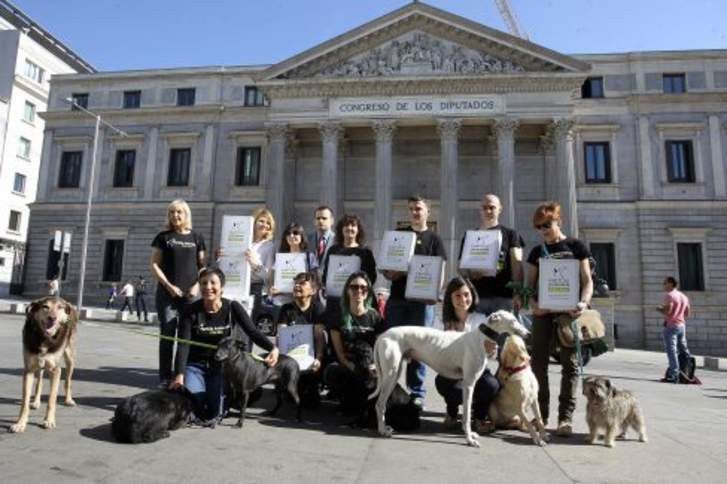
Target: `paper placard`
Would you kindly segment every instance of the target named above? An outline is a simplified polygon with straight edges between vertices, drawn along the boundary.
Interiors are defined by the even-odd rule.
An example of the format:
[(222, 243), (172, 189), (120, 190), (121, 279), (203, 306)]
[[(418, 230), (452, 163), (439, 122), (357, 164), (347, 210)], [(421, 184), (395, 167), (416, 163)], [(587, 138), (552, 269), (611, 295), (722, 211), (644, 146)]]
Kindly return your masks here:
[(303, 252), (296, 253), (276, 253), (274, 268), (275, 272), (274, 285), (275, 289), (284, 294), (292, 294), (293, 290), (293, 280), (297, 274), (307, 272), (307, 253)]
[(379, 254), (376, 261), (378, 270), (389, 270), (403, 272), (407, 272), (409, 264), (414, 252), (416, 241), (416, 233), (412, 231), (386, 231), (382, 239)]
[(289, 356), (297, 361), (301, 371), (309, 369), (313, 363), (315, 356), (313, 329), (313, 325), (307, 324), (301, 325), (286, 326), (279, 328), (278, 335), (280, 352)]
[(342, 255), (329, 255), (326, 283), (326, 296), (341, 297), (344, 285), (349, 276), (355, 272), (359, 271), (361, 267), (361, 259), (355, 255), (346, 256)]
[(572, 259), (539, 258), (538, 306), (543, 309), (563, 311), (575, 310), (580, 297), (580, 261)]
[(248, 298), (250, 293), (250, 266), (244, 258), (244, 252), (249, 249), (252, 243), (254, 218), (250, 216), (243, 216), (223, 215), (220, 244), (224, 254), (218, 261), (218, 266), (226, 275), (225, 296), (239, 300)]
[(497, 273), (497, 268), (502, 242), (502, 232), (498, 229), (493, 230), (468, 230), (466, 234), (460, 262), (460, 268), (482, 271), (488, 276), (495, 276)]
[(444, 262), (442, 258), (437, 256), (432, 256), (414, 255), (411, 260), (407, 277), (405, 293), (405, 298), (410, 300), (431, 301), (436, 301), (439, 295), (444, 267)]

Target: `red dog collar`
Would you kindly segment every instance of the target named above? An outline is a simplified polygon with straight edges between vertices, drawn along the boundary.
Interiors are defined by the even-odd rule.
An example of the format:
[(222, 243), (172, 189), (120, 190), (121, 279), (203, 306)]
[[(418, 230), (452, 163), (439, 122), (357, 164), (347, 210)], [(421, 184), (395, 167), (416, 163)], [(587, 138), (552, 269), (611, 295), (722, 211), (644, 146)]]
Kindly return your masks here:
[(521, 371), (524, 370), (529, 367), (529, 363), (526, 363), (522, 365), (517, 367), (503, 367), (503, 370), (508, 373), (508, 375), (512, 376), (512, 375)]

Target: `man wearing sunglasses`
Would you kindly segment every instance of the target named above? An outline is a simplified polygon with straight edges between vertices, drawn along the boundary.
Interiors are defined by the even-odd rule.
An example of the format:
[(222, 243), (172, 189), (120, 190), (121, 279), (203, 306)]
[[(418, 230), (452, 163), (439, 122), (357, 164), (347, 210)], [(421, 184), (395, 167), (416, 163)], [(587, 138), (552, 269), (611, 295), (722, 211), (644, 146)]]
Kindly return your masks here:
[[(493, 312), (502, 309), (510, 311), (520, 311), (522, 303), (519, 295), (513, 293), (512, 287), (508, 287), (510, 282), (522, 286), (523, 280), (522, 253), (525, 246), (523, 238), (513, 229), (500, 225), (499, 218), (502, 211), (502, 207), (499, 197), (493, 194), (486, 194), (481, 201), (480, 213), (481, 217), (481, 227), (477, 230), (499, 230), (501, 234), (501, 243), (497, 266), (497, 272), (495, 276), (488, 276), (482, 271), (467, 269), (460, 270), (461, 274), (471, 280), (479, 297), (479, 303), (476, 310), (488, 316)], [(466, 235), (464, 236), (460, 248), (460, 260), (465, 241)]]
[[(429, 304), (423, 302), (406, 300), (405, 295), (407, 274), (405, 272), (383, 271), (383, 275), (391, 281), (390, 296), (387, 302), (386, 311), (386, 328), (403, 325), (432, 326), (434, 318), (434, 306), (436, 302)], [(425, 199), (420, 196), (415, 195), (407, 199), (411, 225), (401, 230), (409, 230), (416, 233), (415, 255), (438, 256), (447, 259), (445, 249), (440, 237), (428, 228), (429, 205)], [(426, 391), (424, 387), (424, 382), (426, 375), (426, 366), (413, 360), (407, 366), (407, 372), (406, 381), (410, 391), (415, 405), (422, 407)]]

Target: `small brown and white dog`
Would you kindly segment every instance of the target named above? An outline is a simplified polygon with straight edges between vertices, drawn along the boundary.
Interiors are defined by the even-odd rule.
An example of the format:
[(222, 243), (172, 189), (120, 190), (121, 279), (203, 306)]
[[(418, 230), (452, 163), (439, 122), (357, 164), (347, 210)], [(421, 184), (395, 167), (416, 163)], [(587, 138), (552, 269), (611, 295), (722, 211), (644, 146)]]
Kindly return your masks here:
[(588, 377), (583, 382), (583, 393), (587, 398), (586, 420), (589, 428), (589, 434), (586, 439), (586, 443), (593, 443), (596, 439), (599, 430), (605, 430), (604, 442), (607, 447), (613, 447), (616, 437), (624, 437), (629, 426), (639, 433), (639, 441), (647, 443), (647, 438), (643, 414), (638, 401), (634, 395), (629, 391), (618, 390), (612, 386), (610, 380), (600, 377)]
[[(43, 370), (47, 370), (50, 375), (51, 383), (47, 410), (42, 426), (46, 429), (56, 428), (56, 402), (61, 376), (60, 360), (65, 360), (66, 372), (65, 405), (74, 406), (71, 389), (71, 381), (75, 360), (75, 337), (77, 329), (78, 315), (74, 307), (63, 299), (58, 297), (44, 297), (31, 303), (26, 311), (26, 319), (23, 329), (23, 356), (24, 366), (21, 410), (17, 422), (9, 428), (10, 432), (17, 433), (25, 430), (31, 408), (38, 408), (40, 404)], [(34, 397), (31, 404), (31, 393), (35, 376), (38, 380)]]
[(500, 365), (497, 375), (502, 387), (489, 408), (489, 415), (495, 427), (506, 427), (514, 421), (519, 420), (523, 429), (528, 431), (536, 445), (544, 445), (549, 441), (549, 436), (545, 429), (538, 402), (538, 382), (530, 366), (530, 357), (523, 339), (517, 335), (509, 335), (505, 341), (500, 357)]

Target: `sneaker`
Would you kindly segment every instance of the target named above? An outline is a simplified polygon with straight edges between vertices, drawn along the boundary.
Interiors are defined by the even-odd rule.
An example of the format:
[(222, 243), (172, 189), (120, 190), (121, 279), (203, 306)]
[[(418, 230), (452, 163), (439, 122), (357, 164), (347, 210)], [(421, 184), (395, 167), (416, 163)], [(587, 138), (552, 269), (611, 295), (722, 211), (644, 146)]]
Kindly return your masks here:
[(558, 424), (556, 431), (556, 435), (563, 437), (570, 437), (573, 433), (572, 424), (570, 420), (561, 420)]
[(421, 397), (414, 397), (412, 400), (413, 405), (417, 407), (420, 411), (424, 410), (424, 399)]
[(473, 424), (473, 430), (480, 435), (485, 435), (491, 433), (495, 430), (495, 425), (491, 421), (487, 420), (474, 419)]

